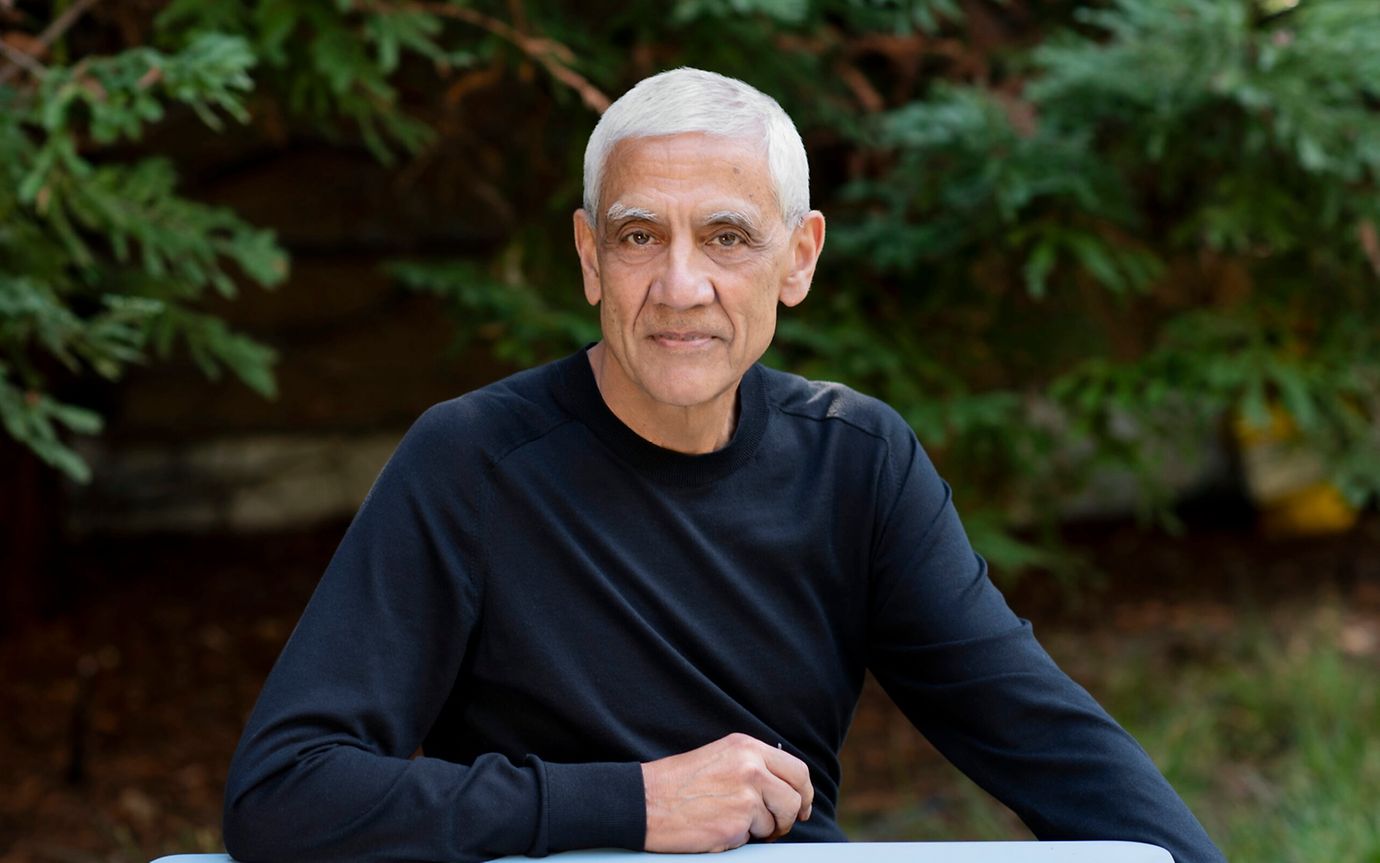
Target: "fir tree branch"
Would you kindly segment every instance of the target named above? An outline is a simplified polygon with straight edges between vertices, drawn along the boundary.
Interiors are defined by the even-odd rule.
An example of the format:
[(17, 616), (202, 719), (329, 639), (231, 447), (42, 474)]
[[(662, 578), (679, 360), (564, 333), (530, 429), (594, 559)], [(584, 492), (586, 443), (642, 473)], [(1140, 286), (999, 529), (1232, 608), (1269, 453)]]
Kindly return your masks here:
[[(100, 0), (77, 0), (42, 31), (36, 39), (40, 49), (46, 49), (59, 39), (87, 11)], [(10, 65), (0, 71), (0, 84), (7, 83), (22, 67), (35, 75), (40, 74), (27, 62), (11, 55), (9, 46), (5, 46), (4, 54), (10, 61)], [(41, 70), (45, 68), (35, 59), (35, 54), (19, 51), (23, 55)]]
[(574, 55), (567, 46), (549, 38), (529, 36), (507, 23), (469, 8), (438, 2), (406, 2), (398, 4), (372, 2), (368, 0), (361, 0), (357, 7), (380, 13), (403, 11), (424, 12), (461, 21), (482, 28), (514, 45), (545, 68), (552, 77), (574, 90), (591, 110), (601, 114), (609, 107), (610, 100), (604, 93), (568, 65), (574, 59)]
[(47, 74), (47, 68), (31, 55), (12, 46), (0, 38), (0, 54), (10, 61), (12, 65), (6, 68), (0, 75), (0, 83), (4, 83), (13, 71), (22, 68), (27, 71), (35, 78), (40, 78)]

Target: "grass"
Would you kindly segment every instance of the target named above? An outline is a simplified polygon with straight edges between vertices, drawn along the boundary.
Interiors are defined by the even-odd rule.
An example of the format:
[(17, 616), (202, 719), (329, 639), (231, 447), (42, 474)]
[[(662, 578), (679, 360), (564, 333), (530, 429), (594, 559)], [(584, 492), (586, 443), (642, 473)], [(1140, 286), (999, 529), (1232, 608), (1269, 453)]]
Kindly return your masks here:
[[(1145, 747), (1233, 863), (1380, 863), (1380, 666), (1372, 636), (1367, 648), (1345, 650), (1346, 615), (1337, 607), (1323, 607), (1300, 619), (1223, 627), (1196, 636), (1189, 630), (1174, 638), (1151, 632), (1118, 640), (1107, 650), (1083, 651), (1092, 656), (1076, 674)], [(1006, 810), (956, 774), (948, 789), (863, 824), (849, 825), (854, 839), (913, 838), (1013, 839), (1030, 837)]]

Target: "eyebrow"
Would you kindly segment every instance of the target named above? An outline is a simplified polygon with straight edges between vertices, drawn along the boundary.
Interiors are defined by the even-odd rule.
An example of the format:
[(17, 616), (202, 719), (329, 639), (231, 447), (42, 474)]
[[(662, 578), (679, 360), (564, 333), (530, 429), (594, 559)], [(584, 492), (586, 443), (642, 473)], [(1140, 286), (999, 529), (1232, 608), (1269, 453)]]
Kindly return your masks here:
[(753, 236), (759, 236), (761, 232), (756, 221), (746, 214), (735, 210), (724, 210), (712, 213), (703, 220), (704, 225), (726, 224), (736, 227)]
[(663, 220), (653, 211), (640, 207), (630, 207), (616, 201), (609, 208), (606, 214), (607, 221), (611, 224), (616, 224), (628, 221), (644, 221), (654, 223), (659, 223)]
[[(607, 224), (614, 225), (629, 221), (643, 221), (659, 225), (664, 221), (657, 213), (644, 207), (630, 206), (615, 201), (606, 211)], [(720, 210), (710, 214), (700, 221), (702, 225), (730, 225), (736, 227), (753, 236), (760, 235), (761, 231), (756, 220), (739, 210)]]

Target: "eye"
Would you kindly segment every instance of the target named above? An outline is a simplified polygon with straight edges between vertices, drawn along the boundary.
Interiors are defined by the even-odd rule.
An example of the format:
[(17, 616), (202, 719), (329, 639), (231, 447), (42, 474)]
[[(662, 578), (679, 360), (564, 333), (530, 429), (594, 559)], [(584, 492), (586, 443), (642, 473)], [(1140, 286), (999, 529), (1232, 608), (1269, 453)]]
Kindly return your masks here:
[(712, 241), (713, 244), (721, 248), (732, 248), (741, 245), (745, 240), (739, 233), (728, 231), (715, 235)]
[(625, 235), (624, 242), (630, 242), (635, 245), (644, 246), (652, 241), (652, 237), (648, 232), (641, 230), (634, 230)]

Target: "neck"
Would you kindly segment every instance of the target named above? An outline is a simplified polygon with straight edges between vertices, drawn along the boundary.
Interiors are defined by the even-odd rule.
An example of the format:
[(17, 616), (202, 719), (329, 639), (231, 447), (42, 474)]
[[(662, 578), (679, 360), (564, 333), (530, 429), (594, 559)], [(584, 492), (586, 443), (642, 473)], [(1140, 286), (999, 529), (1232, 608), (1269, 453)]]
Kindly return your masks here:
[(687, 407), (663, 404), (655, 401), (611, 367), (618, 362), (600, 342), (588, 350), (587, 355), (600, 393), (605, 403), (618, 419), (644, 439), (663, 448), (687, 454), (703, 454), (722, 449), (731, 439), (737, 423), (737, 386), (709, 402)]

